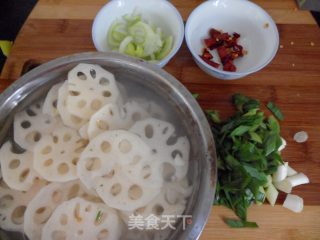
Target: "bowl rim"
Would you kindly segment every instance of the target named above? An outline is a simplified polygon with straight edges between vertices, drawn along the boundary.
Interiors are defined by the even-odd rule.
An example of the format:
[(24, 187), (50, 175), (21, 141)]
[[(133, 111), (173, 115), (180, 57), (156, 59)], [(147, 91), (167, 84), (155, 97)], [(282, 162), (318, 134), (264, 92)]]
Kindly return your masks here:
[[(263, 8), (256, 4), (250, 1), (236, 0), (209, 0), (204, 2), (199, 5), (192, 11), (187, 20), (185, 28), (185, 39), (189, 50), (195, 59), (206, 68), (210, 71), (220, 74), (227, 75), (230, 77), (238, 78), (256, 72), (260, 70), (269, 64), (275, 57), (279, 47), (279, 34), (278, 29), (276, 24), (272, 18)], [(272, 53), (268, 59), (262, 64), (256, 67), (250, 69), (246, 71), (236, 72), (231, 72), (218, 69), (211, 66), (204, 62), (193, 50), (189, 39), (190, 27), (191, 22), (195, 19), (196, 14), (200, 11), (207, 5), (213, 5), (212, 2), (228, 2), (226, 1), (233, 2), (241, 2), (252, 6), (262, 13), (269, 21), (269, 25), (274, 29), (275, 33), (275, 42), (274, 47)]]
[[(163, 67), (168, 63), (179, 50), (180, 49), (184, 39), (185, 34), (185, 30), (184, 23), (182, 17), (180, 13), (177, 9), (170, 1), (164, 0), (151, 0), (154, 1), (160, 1), (171, 9), (174, 14), (175, 14), (178, 21), (179, 28), (179, 32), (177, 41), (176, 48), (172, 48), (170, 52), (166, 57), (159, 61), (154, 64), (157, 65), (162, 68)], [(100, 9), (97, 13), (93, 21), (92, 25), (91, 36), (92, 34), (92, 39), (95, 49), (100, 52), (106, 52), (99, 49), (98, 44), (96, 38), (97, 25), (101, 15), (103, 15), (106, 10), (107, 9), (111, 6), (116, 4), (120, 2), (128, 2), (131, 0), (112, 0), (107, 3), (102, 7)], [(138, 4), (138, 0), (137, 2), (134, 4)]]
[(13, 83), (0, 94), (0, 112), (5, 113), (0, 116), (0, 123), (6, 122), (0, 132), (6, 131), (9, 123), (7, 120), (12, 110), (29, 96), (27, 92), (43, 86), (49, 82), (53, 82), (55, 78), (49, 80), (44, 76), (47, 74), (52, 74), (67, 65), (77, 64), (81, 62), (88, 62), (96, 60), (103, 61), (113, 64), (125, 65), (138, 69), (142, 69), (146, 72), (155, 74), (166, 84), (172, 87), (180, 98), (183, 99), (199, 127), (200, 134), (204, 141), (203, 148), (205, 152), (205, 159), (203, 159), (205, 168), (201, 169), (201, 173), (199, 177), (198, 195), (193, 203), (192, 218), (192, 223), (187, 227), (185, 231), (181, 231), (181, 235), (177, 238), (175, 238), (178, 232), (176, 230), (169, 239), (182, 240), (194, 240), (199, 238), (206, 224), (211, 213), (212, 206), (214, 199), (217, 180), (217, 158), (214, 139), (208, 122), (202, 109), (192, 95), (184, 85), (169, 73), (155, 65), (144, 61), (126, 56), (118, 53), (110, 52), (85, 52), (83, 53), (78, 53), (57, 58), (44, 63), (28, 72)]

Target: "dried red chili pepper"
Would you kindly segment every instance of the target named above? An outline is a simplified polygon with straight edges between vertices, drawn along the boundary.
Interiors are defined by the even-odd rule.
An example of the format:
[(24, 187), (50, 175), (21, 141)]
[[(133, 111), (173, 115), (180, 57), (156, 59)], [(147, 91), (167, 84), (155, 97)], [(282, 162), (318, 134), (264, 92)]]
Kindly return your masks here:
[(224, 72), (225, 71), (234, 72), (236, 71), (236, 66), (231, 62), (233, 61), (229, 61), (225, 63), (223, 67)]
[(203, 57), (209, 60), (213, 58), (213, 56), (205, 47), (203, 50), (202, 57)]
[[(233, 63), (233, 59), (234, 60), (244, 55), (243, 48), (242, 46), (238, 44), (238, 39), (240, 38), (240, 34), (235, 32), (231, 35), (218, 30), (213, 28), (212, 27), (209, 31), (210, 38), (205, 39), (204, 42), (207, 48), (211, 50), (216, 49), (221, 60), (223, 66), (223, 70), (232, 72), (236, 71), (236, 67)], [(211, 53), (205, 48), (201, 57), (206, 63), (217, 68), (219, 64), (211, 60), (213, 57)]]
[(212, 60), (206, 59), (205, 57), (201, 56), (199, 57), (203, 59), (202, 60), (211, 66), (217, 68), (221, 65), (217, 63)]

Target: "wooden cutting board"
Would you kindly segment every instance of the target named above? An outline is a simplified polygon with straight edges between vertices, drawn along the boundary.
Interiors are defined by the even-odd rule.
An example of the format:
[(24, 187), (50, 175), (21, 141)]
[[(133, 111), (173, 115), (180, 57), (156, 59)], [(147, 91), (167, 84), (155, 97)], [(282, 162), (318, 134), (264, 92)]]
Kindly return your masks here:
[[(223, 116), (227, 116), (233, 112), (230, 102), (231, 95), (238, 92), (260, 99), (263, 104), (273, 100), (282, 110), (286, 118), (281, 124), (283, 137), (289, 142), (283, 153), (284, 160), (289, 162), (292, 167), (306, 174), (311, 180), (310, 184), (295, 188), (293, 192), (304, 198), (306, 207), (301, 214), (295, 214), (281, 207), (281, 199), (275, 207), (267, 205), (252, 207), (249, 212), (249, 219), (258, 222), (260, 229), (230, 229), (222, 222), (221, 217), (234, 216), (231, 211), (222, 207), (214, 207), (207, 225), (200, 239), (320, 239), (320, 158), (319, 154), (320, 144), (320, 30), (308, 13), (297, 10), (293, 0), (279, 0), (265, 1), (261, 0), (256, 2), (268, 10), (278, 24), (281, 47), (272, 63), (262, 70), (240, 80), (230, 81), (221, 81), (207, 75), (198, 68), (184, 43), (178, 53), (164, 69), (180, 80), (191, 92), (200, 93), (199, 102), (203, 109), (218, 109)], [(0, 79), (0, 91), (4, 90), (7, 86), (19, 77), (24, 67), (34, 64), (42, 63), (52, 59), (70, 54), (95, 50), (91, 40), (91, 32), (92, 18), (105, 1), (99, 0), (41, 0), (17, 37)], [(194, 7), (202, 1), (189, 1), (177, 0), (172, 2), (179, 8), (185, 20)], [(293, 134), (302, 130), (307, 131), (310, 139), (305, 143), (299, 144), (293, 141)]]

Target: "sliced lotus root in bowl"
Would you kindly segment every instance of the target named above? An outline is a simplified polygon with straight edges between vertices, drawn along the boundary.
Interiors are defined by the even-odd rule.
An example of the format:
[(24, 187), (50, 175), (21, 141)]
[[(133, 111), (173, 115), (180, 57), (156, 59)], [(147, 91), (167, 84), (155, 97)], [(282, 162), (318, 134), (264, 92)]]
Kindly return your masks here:
[(87, 123), (87, 120), (70, 113), (67, 108), (68, 85), (66, 81), (59, 89), (58, 91), (58, 95), (57, 108), (61, 118), (64, 124), (69, 127), (76, 129), (80, 129), (81, 127)]
[(87, 144), (87, 140), (81, 139), (76, 130), (64, 126), (58, 128), (50, 134), (41, 139), (36, 145), (34, 149), (34, 167), (37, 172), (45, 179), (49, 181), (60, 182), (64, 182), (72, 180), (77, 179), (76, 167), (81, 153)]
[(29, 203), (38, 192), (46, 184), (42, 181), (37, 181), (27, 192), (21, 191), (17, 191), (6, 187), (0, 186), (0, 227), (5, 230), (10, 231), (16, 231), (23, 232), (24, 218), (24, 214), (27, 207)]
[(170, 181), (179, 180), (186, 176), (188, 169), (189, 163), (189, 159), (190, 145), (189, 140), (185, 137), (177, 137), (175, 134), (175, 128), (171, 123), (153, 118), (149, 118), (137, 122), (131, 127), (129, 131), (138, 134), (143, 140), (146, 143), (150, 146), (156, 158), (159, 158), (163, 163), (163, 176), (166, 181)]
[(64, 84), (62, 83), (58, 83), (51, 87), (51, 88), (47, 94), (47, 95), (44, 102), (42, 107), (42, 111), (43, 113), (51, 116), (52, 117), (57, 117), (59, 114), (57, 107), (58, 98), (58, 94), (60, 87)]
[(68, 73), (68, 85), (67, 108), (70, 113), (87, 120), (89, 120), (91, 116), (103, 106), (108, 103), (117, 103), (120, 97), (120, 93), (118, 88), (113, 74), (107, 71), (101, 67), (97, 65), (80, 63)]
[(123, 111), (124, 111), (127, 124), (126, 129), (130, 128), (135, 122), (143, 119), (151, 117), (147, 110), (142, 107), (139, 103), (133, 100), (126, 102), (123, 107)]
[(116, 212), (104, 204), (87, 201), (78, 197), (65, 202), (64, 202), (57, 207), (43, 228), (41, 240), (56, 240), (60, 239), (77, 240), (114, 240), (119, 239), (122, 231), (122, 224)]
[(177, 221), (178, 219), (183, 213), (186, 207), (186, 203), (187, 203), (186, 199), (191, 193), (185, 194), (190, 189), (185, 189), (183, 185), (179, 182), (171, 182), (169, 183), (165, 183), (161, 191), (152, 201), (145, 205), (132, 211), (121, 211), (121, 216), (124, 222), (128, 224), (130, 217), (135, 216), (141, 215), (145, 220), (152, 215), (159, 219), (159, 227), (163, 227), (164, 221), (161, 222), (163, 216), (165, 217), (170, 216), (172, 220)]
[(15, 114), (13, 127), (14, 133), (14, 141), (21, 147), (27, 150), (32, 150), (35, 144), (45, 135), (51, 132), (56, 126), (57, 120), (49, 115), (42, 113), (42, 103), (38, 102), (21, 111)]
[[(79, 178), (87, 187), (95, 189), (104, 202), (113, 207), (119, 209), (133, 209), (136, 207), (144, 205), (154, 197), (159, 192), (163, 182), (160, 169), (161, 167), (160, 162), (153, 160), (150, 148), (136, 135), (124, 130), (114, 130), (102, 133), (92, 140), (83, 152), (77, 167)], [(121, 192), (114, 194), (114, 188), (117, 193), (117, 186), (120, 186)], [(137, 192), (139, 196), (130, 196)]]
[(30, 189), (34, 183), (36, 179), (40, 179), (40, 176), (35, 170), (33, 166), (33, 153), (27, 150), (22, 153), (15, 153), (12, 144), (8, 141), (2, 145), (0, 151), (1, 161), (0, 159), (1, 169), (3, 179), (8, 186), (13, 189), (21, 191), (26, 191)]
[(113, 103), (109, 103), (104, 106), (99, 110), (95, 113), (92, 116), (89, 122), (88, 129), (87, 128), (89, 138), (91, 139), (95, 137), (103, 132), (110, 130), (113, 130), (122, 129), (127, 125), (124, 112), (118, 105)]
[(98, 196), (93, 195), (83, 186), (79, 180), (76, 180), (63, 183), (51, 183), (40, 190), (34, 198), (29, 203), (25, 212), (24, 219), (24, 231), (29, 239), (41, 239), (42, 228), (52, 214), (56, 207), (62, 203), (78, 196), (90, 201), (98, 202), (99, 200)]

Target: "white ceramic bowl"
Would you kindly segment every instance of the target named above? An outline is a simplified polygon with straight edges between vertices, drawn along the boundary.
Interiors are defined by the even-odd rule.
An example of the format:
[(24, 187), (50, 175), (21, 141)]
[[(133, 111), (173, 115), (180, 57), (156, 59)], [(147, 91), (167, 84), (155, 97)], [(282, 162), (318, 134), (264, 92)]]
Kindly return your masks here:
[[(274, 57), (278, 49), (279, 41), (279, 36), (277, 28), (271, 17), (259, 6), (247, 0), (210, 0), (203, 3), (193, 10), (187, 21), (185, 29), (185, 36), (187, 45), (199, 67), (207, 73), (217, 78), (225, 80), (237, 79), (260, 70), (268, 64)], [(241, 35), (239, 42), (248, 53), (244, 56), (235, 60), (234, 63), (237, 68), (237, 72), (229, 72), (218, 69), (208, 65), (198, 56), (202, 54), (204, 45), (203, 40), (209, 37), (208, 31), (212, 27), (230, 33), (236, 32)], [(215, 62), (218, 59), (220, 59), (215, 57)]]
[(99, 11), (94, 20), (92, 28), (92, 37), (95, 48), (101, 52), (106, 52), (111, 50), (108, 45), (107, 40), (107, 36), (108, 30), (111, 25), (116, 19), (120, 19), (124, 14), (130, 14), (135, 10), (142, 15), (142, 18), (152, 23), (161, 28), (166, 36), (171, 35), (173, 36), (173, 46), (171, 52), (163, 59), (156, 64), (161, 67), (167, 64), (172, 57), (174, 56), (181, 46), (184, 36), (184, 26), (182, 18), (180, 14), (174, 6), (169, 1), (163, 0), (113, 0), (108, 3)]

